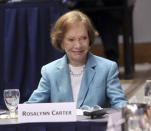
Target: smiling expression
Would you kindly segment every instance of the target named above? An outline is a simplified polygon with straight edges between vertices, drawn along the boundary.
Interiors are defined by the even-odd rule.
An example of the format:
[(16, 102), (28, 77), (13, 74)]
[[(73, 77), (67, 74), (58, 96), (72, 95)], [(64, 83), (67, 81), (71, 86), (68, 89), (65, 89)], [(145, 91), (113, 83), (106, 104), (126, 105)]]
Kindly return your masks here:
[(85, 64), (86, 63), (87, 55), (89, 48), (89, 41), (90, 41), (89, 39), (88, 32), (84, 24), (80, 22), (76, 24), (72, 24), (68, 25), (67, 30), (64, 36), (63, 42), (62, 43), (62, 47), (65, 51), (68, 57), (69, 63), (70, 64), (74, 66), (80, 66)]

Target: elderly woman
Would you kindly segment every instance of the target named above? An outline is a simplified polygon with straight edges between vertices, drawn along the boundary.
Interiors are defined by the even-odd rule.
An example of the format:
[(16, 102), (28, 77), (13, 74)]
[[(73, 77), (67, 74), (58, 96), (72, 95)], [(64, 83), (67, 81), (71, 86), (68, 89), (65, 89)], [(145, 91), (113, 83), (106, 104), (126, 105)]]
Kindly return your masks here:
[(96, 37), (98, 36), (98, 32), (94, 28), (90, 20), (86, 15), (79, 11), (70, 11), (65, 14), (58, 19), (53, 28), (51, 34), (51, 41), (54, 47), (61, 51), (65, 51), (65, 55), (61, 58), (50, 63), (42, 67), (41, 74), (42, 72), (42, 77), (37, 88), (26, 103), (33, 103), (56, 102), (71, 102), (76, 101), (76, 107), (79, 108), (83, 106), (83, 105), (92, 106), (98, 105), (102, 107), (109, 106), (113, 108), (120, 108), (123, 104), (127, 103), (125, 96), (121, 88), (120, 81), (118, 77), (118, 71), (117, 64), (114, 62), (94, 55), (89, 51), (90, 47), (94, 42)]

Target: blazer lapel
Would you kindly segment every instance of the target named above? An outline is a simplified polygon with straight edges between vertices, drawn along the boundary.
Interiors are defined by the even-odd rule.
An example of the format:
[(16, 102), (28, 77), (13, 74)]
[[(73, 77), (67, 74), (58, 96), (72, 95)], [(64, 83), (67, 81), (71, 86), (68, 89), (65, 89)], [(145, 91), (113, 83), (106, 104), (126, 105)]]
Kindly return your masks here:
[(78, 97), (77, 104), (77, 108), (81, 108), (80, 107), (84, 101), (86, 96), (91, 82), (94, 76), (96, 71), (95, 70), (96, 63), (94, 57), (91, 53), (88, 53), (88, 58), (85, 68), (82, 80), (81, 83), (82, 81)]
[(63, 98), (62, 99), (67, 102), (73, 102), (73, 95), (71, 86), (71, 82), (70, 77), (68, 64), (67, 60), (67, 56), (66, 55), (62, 58), (61, 62), (60, 62), (56, 65), (59, 72), (58, 78), (58, 82), (60, 86), (61, 85), (59, 90), (65, 93), (67, 95), (63, 96), (62, 96)]

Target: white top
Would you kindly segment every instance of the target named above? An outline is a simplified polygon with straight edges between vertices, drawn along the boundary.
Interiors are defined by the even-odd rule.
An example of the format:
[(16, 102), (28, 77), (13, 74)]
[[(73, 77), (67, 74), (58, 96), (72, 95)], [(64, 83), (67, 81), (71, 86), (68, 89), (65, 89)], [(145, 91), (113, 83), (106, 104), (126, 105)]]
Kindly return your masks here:
[(73, 94), (74, 101), (77, 102), (78, 95), (80, 88), (82, 78), (85, 65), (77, 67), (75, 67), (69, 64), (69, 68), (70, 72), (71, 83)]

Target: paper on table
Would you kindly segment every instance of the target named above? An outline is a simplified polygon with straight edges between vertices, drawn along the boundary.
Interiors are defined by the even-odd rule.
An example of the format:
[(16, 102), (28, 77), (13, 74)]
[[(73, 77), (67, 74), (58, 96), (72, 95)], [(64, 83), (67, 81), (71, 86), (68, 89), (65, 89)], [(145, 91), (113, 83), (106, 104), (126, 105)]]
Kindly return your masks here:
[(81, 109), (76, 109), (76, 115), (83, 115), (83, 110)]
[(0, 114), (0, 119), (9, 119), (11, 117), (7, 114), (2, 114), (1, 116)]
[(5, 114), (7, 112), (4, 110), (0, 110), (0, 115)]

